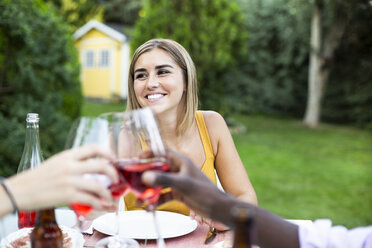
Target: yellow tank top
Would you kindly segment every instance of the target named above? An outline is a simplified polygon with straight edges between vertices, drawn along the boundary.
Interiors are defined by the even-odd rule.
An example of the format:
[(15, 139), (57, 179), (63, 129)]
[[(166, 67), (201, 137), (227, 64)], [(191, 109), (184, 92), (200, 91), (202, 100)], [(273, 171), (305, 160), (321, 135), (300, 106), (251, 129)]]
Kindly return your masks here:
[[(215, 159), (212, 146), (209, 137), (207, 129), (202, 112), (201, 111), (197, 111), (195, 116), (198, 129), (200, 135), (204, 150), (205, 156), (205, 160), (201, 170), (215, 185), (216, 183), (216, 177), (214, 169), (214, 163)], [(163, 211), (169, 211), (178, 213), (186, 215), (189, 215), (189, 209), (186, 205), (181, 202), (174, 200), (161, 204), (157, 209)], [(136, 205), (136, 197), (131, 193), (130, 193), (124, 197), (126, 210), (140, 210), (144, 208), (142, 208)], [(165, 188), (163, 191), (167, 192), (170, 190)]]

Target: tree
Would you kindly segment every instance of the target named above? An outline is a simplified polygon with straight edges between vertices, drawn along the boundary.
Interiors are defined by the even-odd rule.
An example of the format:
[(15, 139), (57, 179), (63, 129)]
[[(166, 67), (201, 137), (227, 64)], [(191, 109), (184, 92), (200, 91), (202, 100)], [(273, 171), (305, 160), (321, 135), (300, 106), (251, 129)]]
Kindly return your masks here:
[[(239, 0), (247, 17), (247, 28), (250, 35), (248, 41), (248, 57), (239, 66), (226, 76), (236, 83), (228, 88), (229, 101), (236, 111), (248, 113), (260, 113), (292, 116), (298, 118), (303, 118), (306, 106), (308, 93), (309, 60), (310, 48), (310, 26), (314, 3), (309, 1), (295, 0)], [(321, 117), (323, 121), (340, 124), (349, 124), (372, 129), (372, 116), (372, 37), (369, 32), (372, 24), (372, 6), (368, 0), (360, 0), (358, 1), (343, 1), (345, 13), (344, 18), (347, 22), (341, 39), (331, 58), (323, 56), (330, 51), (330, 45), (324, 46), (325, 42), (332, 40), (335, 35), (335, 31), (330, 32), (332, 25), (337, 14), (338, 1), (324, 1), (322, 8), (321, 40), (320, 51), (316, 54), (323, 65), (320, 69), (326, 68), (329, 74), (327, 82), (323, 89), (321, 106)], [(239, 84), (240, 88), (232, 87)], [(330, 38), (324, 38), (324, 34)]]
[(143, 4), (143, 0), (44, 0), (50, 8), (54, 10), (71, 28), (73, 32), (92, 19), (97, 19), (103, 22), (120, 24), (126, 28), (126, 31), (130, 31), (130, 28), (133, 27), (139, 16), (139, 12)]
[(107, 22), (119, 23), (128, 26), (133, 26), (139, 17), (139, 12), (142, 8), (143, 0), (100, 0), (103, 2), (102, 5), (104, 9), (103, 19)]
[(310, 19), (308, 5), (302, 1), (276, 0), (239, 0), (246, 15), (246, 27), (249, 33), (247, 45), (249, 53), (243, 61), (227, 75), (230, 81), (234, 81), (239, 87), (232, 85), (227, 89), (229, 102), (235, 111), (246, 113), (260, 113), (290, 116), (301, 118), (303, 115), (306, 98), (309, 28), (307, 24)]
[[(347, 23), (350, 19), (356, 6), (359, 4), (358, 2), (342, 0), (337, 0), (330, 2), (323, 0), (315, 0), (313, 8), (311, 28), (311, 38), (310, 42), (311, 46), (310, 51), (310, 60), (308, 84), (308, 98), (306, 110), (304, 118), (304, 123), (311, 127), (315, 127), (319, 124), (321, 113), (321, 106), (326, 86), (329, 76), (334, 58), (334, 54), (341, 41)], [(323, 20), (326, 6), (331, 9), (329, 10), (333, 17), (329, 20), (331, 24), (329, 27), (324, 28)], [(325, 33), (325, 39), (322, 38)]]
[(184, 46), (190, 54), (194, 61), (198, 72), (199, 86), (199, 95), (203, 108), (208, 108), (218, 110), (223, 113), (227, 112), (225, 101), (225, 85), (235, 83), (223, 81), (223, 75), (243, 57), (245, 56), (246, 52), (247, 33), (245, 27), (243, 14), (241, 9), (235, 1), (225, 0), (162, 0), (156, 1), (150, 0), (146, 0), (142, 11), (143, 15), (136, 23), (131, 46), (133, 51), (141, 44), (146, 41), (153, 38), (169, 38), (175, 40)]
[(5, 175), (13, 174), (16, 170), (21, 156), (25, 138), (25, 122), (26, 114), (30, 112), (40, 113), (40, 136), (42, 149), (46, 158), (52, 154), (63, 149), (66, 135), (73, 119), (79, 115), (82, 101), (82, 97), (79, 79), (79, 67), (77, 55), (68, 26), (62, 22), (51, 13), (43, 2), (28, 0), (0, 0), (0, 127), (0, 166), (0, 174)]
[(325, 93), (322, 111), (322, 120), (329, 122), (352, 125), (372, 130), (372, 38), (371, 34), (372, 18), (372, 5), (365, 1), (354, 10), (355, 12), (345, 28), (345, 32), (339, 47), (335, 53), (334, 60), (337, 61), (334, 65), (330, 74), (327, 90)]
[(75, 31), (90, 20), (96, 18), (101, 19), (104, 9), (101, 2), (106, 0), (44, 0), (51, 9), (60, 17), (67, 23), (68, 23), (72, 31)]

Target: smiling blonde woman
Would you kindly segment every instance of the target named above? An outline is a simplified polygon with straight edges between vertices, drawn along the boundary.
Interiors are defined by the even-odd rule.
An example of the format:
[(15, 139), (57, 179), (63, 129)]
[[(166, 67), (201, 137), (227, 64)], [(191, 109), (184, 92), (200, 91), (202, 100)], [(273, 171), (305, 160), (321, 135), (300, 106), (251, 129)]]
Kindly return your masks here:
[[(198, 104), (197, 87), (197, 76), (195, 66), (188, 52), (177, 42), (167, 39), (153, 39), (146, 42), (137, 49), (133, 56), (129, 71), (127, 109), (131, 110), (149, 106), (157, 116), (164, 141), (168, 147), (178, 151), (188, 156), (215, 185), (218, 177), (225, 191), (244, 201), (257, 205), (257, 200), (255, 192), (240, 158), (226, 123), (221, 115), (213, 111), (197, 111)], [(163, 205), (158, 209), (176, 212), (188, 215), (190, 210), (183, 204), (174, 200)], [(125, 197), (126, 206), (127, 210), (139, 209), (136, 205), (134, 196), (130, 194)]]

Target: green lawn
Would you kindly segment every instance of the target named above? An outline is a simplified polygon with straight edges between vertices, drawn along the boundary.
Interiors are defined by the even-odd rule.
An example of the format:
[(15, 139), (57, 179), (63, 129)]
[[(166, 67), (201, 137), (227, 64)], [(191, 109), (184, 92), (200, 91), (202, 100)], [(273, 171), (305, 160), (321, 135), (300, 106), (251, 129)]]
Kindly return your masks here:
[[(246, 126), (246, 132), (238, 135), (233, 135), (237, 148), (258, 196), (259, 205), (276, 213), (286, 218), (301, 219), (331, 218), (335, 224), (342, 224), (350, 228), (361, 225), (372, 224), (372, 133), (351, 128), (326, 125), (318, 129), (309, 129), (303, 126), (299, 120), (292, 120), (258, 116), (246, 116), (236, 115), (232, 118)], [(82, 115), (95, 116), (103, 112), (120, 111), (124, 109), (123, 104), (108, 104), (85, 102)]]
[(97, 116), (102, 113), (109, 112), (117, 112), (124, 111), (125, 109), (125, 103), (106, 103), (90, 101), (85, 101), (83, 102), (82, 111), (82, 115), (85, 116)]
[(342, 224), (351, 227), (362, 225), (372, 224), (372, 134), (364, 131), (327, 125), (315, 130), (309, 129), (303, 126), (300, 121), (266, 117), (248, 116), (235, 116), (235, 119), (244, 124), (248, 128), (245, 134), (233, 135), (238, 150), (256, 191), (260, 206), (270, 210), (286, 218), (303, 219), (330, 218), (337, 224)]

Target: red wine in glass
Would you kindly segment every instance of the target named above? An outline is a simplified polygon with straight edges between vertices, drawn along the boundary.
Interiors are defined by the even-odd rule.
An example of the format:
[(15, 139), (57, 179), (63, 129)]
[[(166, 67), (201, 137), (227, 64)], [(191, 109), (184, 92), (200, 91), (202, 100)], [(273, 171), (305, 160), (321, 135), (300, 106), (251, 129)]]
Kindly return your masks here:
[[(108, 176), (102, 175), (97, 174), (95, 175), (84, 175), (84, 177), (90, 180), (92, 180), (107, 186), (110, 190), (111, 194), (114, 198), (119, 198), (128, 188), (128, 186), (124, 178), (119, 173), (119, 180), (118, 182), (114, 184), (110, 184), (110, 180), (106, 177)], [(90, 205), (84, 204), (77, 202), (75, 202), (70, 204), (70, 206), (79, 218), (80, 217), (86, 218), (88, 214), (92, 213), (92, 208)]]
[(166, 172), (170, 170), (170, 166), (166, 162), (165, 160), (147, 159), (141, 159), (137, 160), (119, 160), (117, 163), (119, 170), (125, 178), (130, 186), (131, 190), (138, 198), (141, 201), (148, 205), (150, 210), (152, 213), (154, 221), (155, 229), (158, 237), (157, 242), (157, 248), (164, 248), (165, 244), (160, 232), (158, 222), (156, 217), (156, 213), (154, 205), (159, 199), (162, 187), (151, 187), (143, 183), (141, 179), (143, 172), (151, 170), (152, 171), (159, 171)]
[[(70, 208), (74, 211), (78, 218), (79, 222), (79, 229), (82, 223), (81, 222), (85, 220), (88, 214), (92, 213), (92, 208), (90, 205), (77, 202), (74, 202), (70, 204)], [(110, 180), (106, 175), (98, 174), (84, 174), (83, 177), (84, 179), (92, 181), (99, 183), (108, 187), (110, 184)]]
[(92, 207), (89, 205), (76, 202), (75, 203), (71, 203), (70, 206), (79, 218), (81, 216), (85, 219), (88, 214), (92, 211)]
[(18, 214), (18, 228), (20, 229), (22, 228), (33, 227), (34, 225), (36, 215), (36, 211), (20, 211)]
[(165, 161), (158, 160), (140, 159), (135, 159), (131, 160), (120, 160), (115, 163), (119, 171), (124, 177), (128, 183), (132, 192), (138, 197), (138, 199), (148, 204), (152, 204), (158, 201), (162, 187), (151, 187), (143, 183), (142, 182), (141, 177), (144, 172), (149, 170), (154, 171), (163, 171), (161, 172), (169, 171), (170, 167)]
[(112, 197), (116, 199), (121, 197), (121, 196), (125, 194), (125, 192), (129, 190), (129, 186), (127, 182), (123, 176), (120, 172), (120, 170), (117, 166), (116, 169), (118, 173), (119, 177), (119, 181), (117, 183), (109, 185), (109, 189), (111, 193)]

